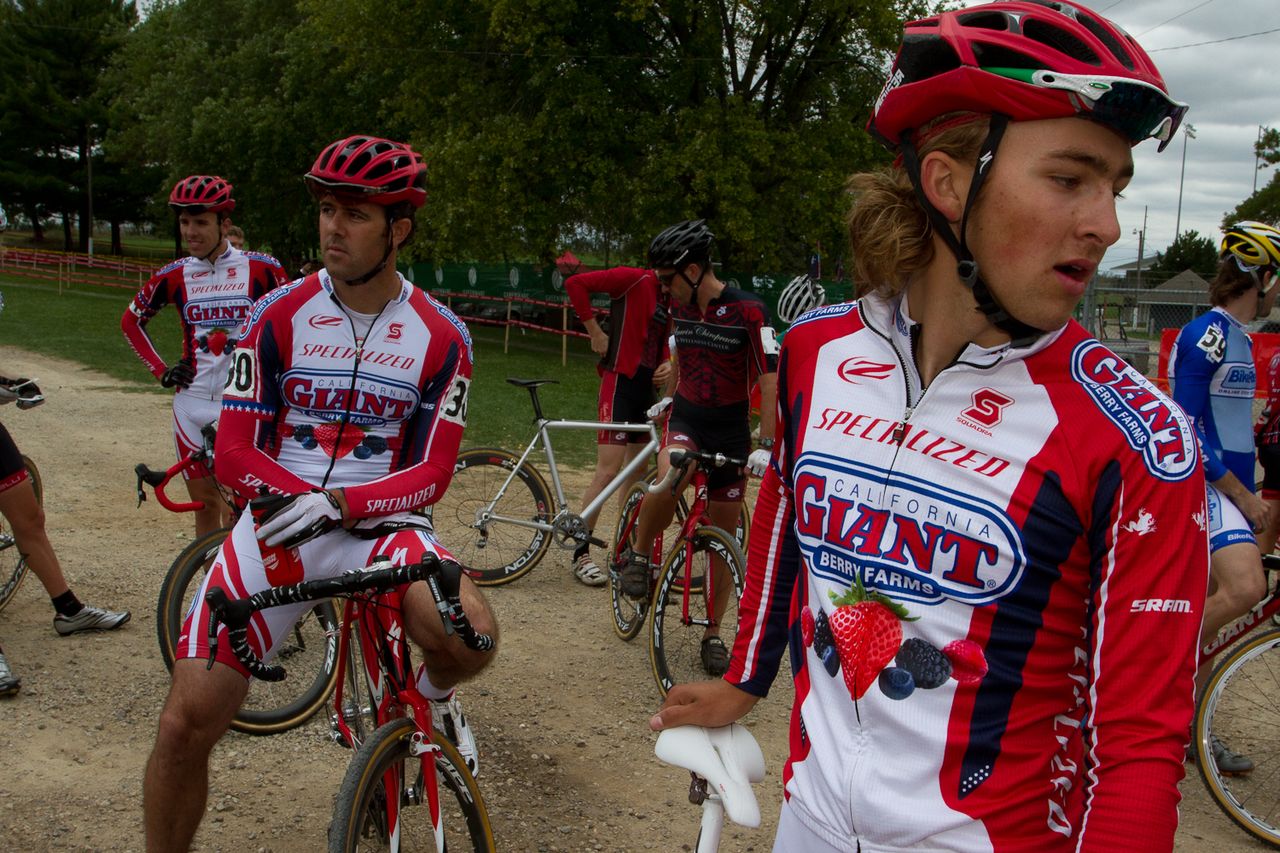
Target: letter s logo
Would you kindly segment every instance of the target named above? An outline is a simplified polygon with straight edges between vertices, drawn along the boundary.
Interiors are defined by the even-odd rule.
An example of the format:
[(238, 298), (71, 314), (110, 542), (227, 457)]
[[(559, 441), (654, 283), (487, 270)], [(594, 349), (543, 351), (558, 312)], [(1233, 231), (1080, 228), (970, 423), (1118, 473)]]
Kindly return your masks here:
[(990, 388), (982, 388), (972, 394), (972, 406), (962, 413), (964, 417), (971, 419), (989, 428), (1001, 422), (1003, 409), (1014, 402), (1012, 398)]

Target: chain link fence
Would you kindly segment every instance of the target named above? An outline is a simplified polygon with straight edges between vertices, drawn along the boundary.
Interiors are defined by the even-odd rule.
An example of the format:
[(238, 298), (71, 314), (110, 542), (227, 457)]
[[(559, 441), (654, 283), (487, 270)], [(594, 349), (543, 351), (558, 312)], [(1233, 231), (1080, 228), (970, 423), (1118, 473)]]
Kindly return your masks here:
[(1109, 280), (1101, 279), (1088, 289), (1078, 311), (1078, 319), (1092, 334), (1148, 377), (1156, 377), (1162, 333), (1164, 329), (1178, 329), (1210, 308), (1207, 283), (1195, 273), (1184, 272), (1154, 287), (1139, 287), (1136, 281)]

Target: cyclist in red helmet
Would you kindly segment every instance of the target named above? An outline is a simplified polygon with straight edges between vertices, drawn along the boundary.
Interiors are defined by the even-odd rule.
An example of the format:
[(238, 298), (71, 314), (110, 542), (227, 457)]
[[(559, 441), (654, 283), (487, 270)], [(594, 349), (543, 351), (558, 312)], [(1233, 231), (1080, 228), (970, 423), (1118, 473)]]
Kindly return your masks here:
[[(202, 448), (201, 428), (219, 418), (221, 396), (241, 325), (255, 300), (289, 279), (278, 261), (269, 255), (233, 249), (224, 235), (228, 215), (235, 207), (232, 185), (219, 176), (192, 175), (176, 183), (170, 194), (168, 205), (173, 209), (189, 256), (159, 269), (139, 291), (121, 318), (122, 333), (150, 372), (165, 388), (174, 388), (174, 438), (179, 459)], [(197, 465), (184, 471), (188, 493), (205, 508), (195, 513), (196, 535), (202, 535), (231, 523), (230, 508), (226, 506), (206, 465)], [(171, 304), (177, 309), (182, 329), (182, 355), (170, 365), (158, 352), (145, 327), (164, 306)]]
[[(267, 519), (245, 512), (216, 557), (177, 641), (173, 680), (145, 777), (144, 803), (149, 850), (186, 850), (204, 812), (209, 755), (247, 693), (248, 676), (224, 639), (210, 668), (204, 589), (218, 585), (236, 599), (279, 584), (339, 575), (385, 556), (398, 565), (432, 551), (448, 557), (416, 510), (437, 501), (449, 484), (466, 420), (473, 347), (466, 327), (446, 308), (396, 273), (396, 255), (413, 233), (415, 212), (425, 202), (425, 164), (405, 143), (355, 135), (327, 146), (304, 178), (319, 207), (319, 238), (325, 268), (268, 294), (254, 306), (232, 360), (216, 445), (217, 473), (222, 483), (250, 499), (262, 490), (292, 498)], [(457, 683), (476, 674), (493, 656), (469, 651), (456, 636), (447, 636), (424, 584), (414, 584), (405, 595), (406, 630), (425, 653), (417, 684), (432, 703), (434, 725), (455, 741), (474, 772), (478, 753), (453, 689)], [(264, 612), (255, 632), (266, 660), (301, 614), (297, 608), (279, 607)], [(470, 579), (462, 578), (463, 605), (477, 630), (498, 636), (493, 613)], [(262, 549), (282, 549), (293, 558), (264, 564)]]
[(868, 128), (902, 158), (883, 170), (853, 176), (849, 232), (860, 296), (854, 303), (814, 308), (787, 330), (778, 365), (778, 442), (755, 509), (737, 636), (723, 680), (675, 686), (650, 726), (723, 725), (745, 714), (767, 692), (789, 644), (796, 697), (775, 851), (1171, 851), (1173, 844), (1209, 558), (1204, 521), (1205, 485), (1193, 427), (1178, 407), (1071, 318), (1105, 251), (1120, 235), (1114, 200), (1132, 178), (1132, 145), (1171, 137), (1183, 112), (1138, 44), (1112, 23), (1073, 3), (1011, 0), (947, 12), (910, 24)]

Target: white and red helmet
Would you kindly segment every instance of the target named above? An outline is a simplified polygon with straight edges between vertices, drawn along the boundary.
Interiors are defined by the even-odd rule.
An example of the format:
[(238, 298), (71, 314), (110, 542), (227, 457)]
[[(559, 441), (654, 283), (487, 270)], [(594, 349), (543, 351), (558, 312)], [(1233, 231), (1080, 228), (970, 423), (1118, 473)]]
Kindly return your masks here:
[(1118, 26), (1085, 7), (1063, 0), (999, 0), (991, 3), (940, 14), (906, 24), (902, 45), (868, 123), (868, 130), (892, 148), (897, 148), (904, 132), (918, 128), (941, 115), (953, 112), (997, 113), (1022, 121), (1081, 116), (1111, 127), (1135, 144), (1156, 137), (1162, 150), (1172, 138), (1188, 107), (1170, 98), (1160, 73), (1143, 48)]
[(384, 206), (389, 206), (406, 201), (415, 208), (421, 207), (426, 201), (425, 183), (426, 167), (422, 157), (406, 144), (369, 136), (355, 135), (334, 142), (323, 150), (305, 177), (306, 183), (314, 196), (327, 192), (353, 197)]

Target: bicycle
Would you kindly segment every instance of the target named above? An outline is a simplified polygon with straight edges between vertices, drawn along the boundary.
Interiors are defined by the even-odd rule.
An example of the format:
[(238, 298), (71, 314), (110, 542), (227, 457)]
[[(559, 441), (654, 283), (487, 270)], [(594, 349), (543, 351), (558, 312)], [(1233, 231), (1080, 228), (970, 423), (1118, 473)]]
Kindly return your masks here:
[[(457, 634), (469, 648), (487, 652), (495, 647), (491, 637), (475, 632), (460, 604), (459, 591), (462, 568), (425, 552), (418, 562), (391, 568), (388, 558), (375, 558), (373, 564), (335, 577), (268, 589), (243, 600), (229, 601), (223, 589), (211, 589), (206, 597), (212, 611), (209, 619), (210, 665), (216, 652), (218, 622), (228, 625), (228, 641), (236, 656), (257, 679), (274, 682), (285, 678), (283, 667), (263, 664), (247, 645), (247, 626), (251, 615), (264, 608), (341, 597), (345, 599), (337, 662), (343, 677), (335, 695), (331, 720), (335, 739), (355, 750), (338, 792), (328, 833), (328, 851), (339, 853), (371, 849), (496, 851), (490, 820), (479, 787), (453, 743), (432, 727), (429, 701), (418, 691), (401, 609), (404, 585), (420, 580), (426, 581), (448, 632)], [(426, 818), (425, 824), (404, 821), (413, 814)]]
[[(230, 725), (234, 730), (251, 735), (271, 735), (301, 726), (325, 705), (338, 680), (337, 655), (338, 616), (331, 602), (322, 602), (301, 617), (278, 654), (315, 675), (310, 682), (295, 680), (286, 684), (253, 681), (244, 703)], [(172, 670), (180, 630), (192, 607), (193, 601), (231, 528), (227, 527), (204, 534), (187, 545), (174, 560), (161, 583), (156, 608), (157, 639), (166, 668)], [(164, 471), (155, 471), (142, 464), (135, 466), (139, 504), (145, 499), (144, 485), (152, 486), (158, 503), (172, 512), (186, 512), (203, 508), (200, 502), (176, 502), (166, 495), (166, 486), (183, 471), (202, 463), (211, 463), (214, 434), (207, 426), (202, 447)], [(240, 508), (237, 501), (229, 501), (239, 515)]]
[[(520, 456), (499, 448), (473, 448), (459, 453), (451, 483), (439, 502), (432, 506), (430, 514), (437, 539), (447, 543), (467, 574), (480, 586), (507, 584), (524, 576), (540, 562), (554, 540), (559, 547), (570, 551), (587, 542), (605, 548), (607, 543), (591, 536), (584, 518), (597, 512), (618, 489), (643, 467), (661, 444), (654, 423), (636, 424), (551, 419), (544, 416), (537, 389), (556, 380), (508, 378), (506, 382), (529, 391), (534, 415), (535, 433)], [(589, 504), (578, 513), (568, 506), (550, 435), (551, 430), (606, 430), (647, 433), (650, 439)], [(529, 458), (538, 446), (542, 446), (551, 476), (551, 486)]]
[(657, 757), (667, 763), (690, 771), (689, 801), (703, 809), (699, 832), (694, 848), (697, 853), (714, 853), (718, 850), (725, 816), (737, 824), (756, 829), (760, 824), (760, 812), (751, 784), (765, 779), (765, 761), (757, 741), (746, 728), (737, 723), (719, 728), (707, 728), (696, 726), (681, 726), (661, 731), (654, 748)]
[[(1246, 635), (1280, 611), (1280, 555), (1266, 554), (1261, 558), (1268, 577), (1266, 595), (1248, 612), (1224, 627), (1215, 638), (1201, 649), (1201, 663), (1227, 650), (1212, 672), (1197, 702), (1192, 741), (1201, 777), (1215, 802), (1232, 821), (1260, 840), (1280, 849), (1280, 789), (1274, 785), (1274, 775), (1280, 767), (1280, 653), (1273, 653), (1280, 645), (1280, 628), (1272, 626), (1254, 636)], [(1222, 774), (1212, 756), (1211, 740), (1215, 735), (1255, 761), (1254, 771), (1236, 776)]]
[[(707, 482), (709, 470), (727, 465), (743, 466), (744, 460), (678, 447), (671, 449), (669, 471), (664, 479), (650, 486), (636, 484), (617, 524), (610, 564), (610, 592), (616, 631), (626, 640), (637, 636), (650, 610), (650, 656), (653, 675), (663, 697), (675, 683), (706, 677), (701, 658), (705, 630), (718, 626), (732, 638), (737, 620), (737, 604), (743, 591), (746, 561), (736, 536), (712, 525), (706, 513), (708, 503)], [(650, 597), (638, 600), (627, 597), (621, 590), (621, 557), (633, 544), (640, 511), (640, 500), (631, 500), (643, 490), (653, 494), (665, 489), (675, 490), (691, 467), (693, 471), (694, 500), (675, 535), (676, 545), (663, 556), (662, 541), (668, 534), (663, 533), (655, 540), (651, 554), (660, 556), (660, 563), (651, 578)], [(725, 568), (723, 572), (713, 570), (717, 563)]]

